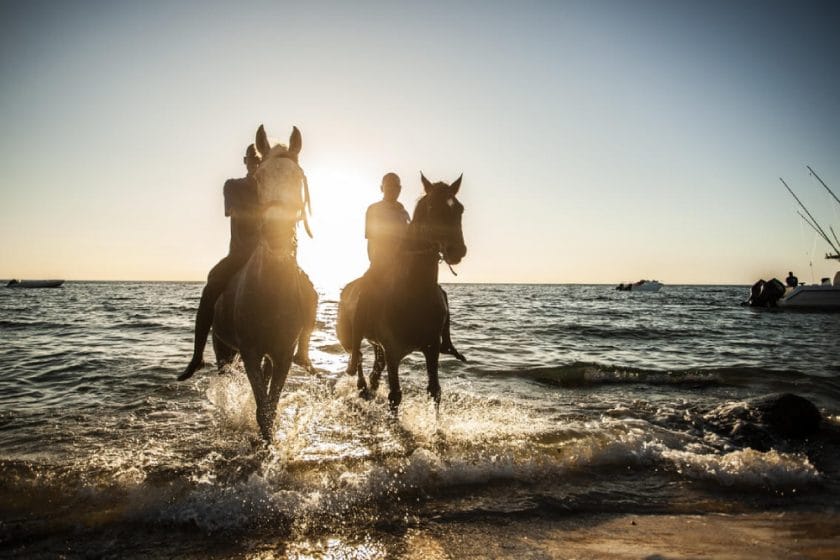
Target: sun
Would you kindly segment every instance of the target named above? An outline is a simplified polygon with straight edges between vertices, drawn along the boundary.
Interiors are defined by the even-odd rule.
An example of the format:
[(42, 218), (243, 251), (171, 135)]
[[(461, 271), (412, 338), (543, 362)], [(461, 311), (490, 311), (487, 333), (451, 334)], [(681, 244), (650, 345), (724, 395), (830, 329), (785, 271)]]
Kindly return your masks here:
[(364, 217), (367, 206), (377, 200), (376, 183), (346, 168), (339, 171), (329, 168), (313, 166), (306, 169), (312, 204), (312, 214), (308, 217), (313, 238), (309, 238), (301, 227), (298, 234), (298, 260), (301, 267), (310, 277), (316, 287), (328, 293), (336, 293), (345, 284), (361, 275), (367, 269), (368, 263), (364, 233)]

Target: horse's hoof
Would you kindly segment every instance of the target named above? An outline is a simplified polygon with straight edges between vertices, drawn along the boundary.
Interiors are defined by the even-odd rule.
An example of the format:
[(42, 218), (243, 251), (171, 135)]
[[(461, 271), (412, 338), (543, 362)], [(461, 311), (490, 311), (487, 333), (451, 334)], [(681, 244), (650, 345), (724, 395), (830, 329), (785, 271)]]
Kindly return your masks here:
[(359, 397), (367, 401), (370, 401), (372, 397), (371, 392), (366, 388), (364, 389), (359, 390)]
[(205, 365), (204, 360), (194, 361), (191, 361), (182, 373), (177, 379), (179, 381), (183, 381), (188, 379), (192, 377), (197, 370), (202, 369)]
[(308, 357), (299, 355), (295, 355), (292, 362), (302, 367), (310, 373), (315, 373), (316, 370)]
[(356, 364), (351, 360), (351, 361), (348, 365), (345, 371), (346, 374), (351, 376), (356, 375), (356, 370), (358, 369), (358, 365)]
[(396, 417), (398, 412), (399, 406), (401, 404), (402, 396), (402, 392), (392, 392), (388, 395), (389, 401), (389, 408), (393, 416)]

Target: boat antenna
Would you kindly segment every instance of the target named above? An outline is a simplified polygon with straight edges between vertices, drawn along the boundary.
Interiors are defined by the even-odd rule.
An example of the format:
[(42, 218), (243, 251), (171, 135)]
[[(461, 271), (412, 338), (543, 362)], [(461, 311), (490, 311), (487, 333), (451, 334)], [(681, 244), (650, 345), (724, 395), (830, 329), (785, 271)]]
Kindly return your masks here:
[(816, 177), (826, 190), (828, 191), (838, 204), (840, 204), (840, 200), (837, 196), (816, 173), (811, 167), (806, 165), (807, 168), (814, 177)]
[(821, 236), (828, 244), (835, 253), (835, 256), (827, 255), (827, 258), (840, 258), (840, 249), (837, 248), (818, 223), (801, 201), (783, 179), (779, 179), (801, 207), (810, 218), (813, 223), (808, 222)]

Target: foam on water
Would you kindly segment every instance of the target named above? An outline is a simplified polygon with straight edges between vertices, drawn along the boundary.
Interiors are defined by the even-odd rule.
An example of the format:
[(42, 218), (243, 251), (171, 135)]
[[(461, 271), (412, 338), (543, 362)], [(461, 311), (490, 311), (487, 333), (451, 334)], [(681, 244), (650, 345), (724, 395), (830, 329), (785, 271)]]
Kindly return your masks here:
[[(146, 510), (159, 522), (195, 524), (208, 531), (272, 522), (300, 532), (341, 525), (351, 519), (357, 522), (367, 509), (378, 512), (385, 504), (408, 503), (420, 496), (441, 495), (466, 487), (478, 488), (506, 481), (529, 486), (537, 493), (541, 487), (562, 484), (570, 476), (599, 472), (658, 469), (684, 479), (702, 480), (731, 488), (799, 488), (820, 482), (820, 474), (805, 455), (775, 451), (763, 452), (747, 449), (722, 454), (691, 434), (663, 432), (639, 419), (605, 416), (599, 419), (565, 423), (561, 428), (497, 397), (482, 399), (470, 394), (454, 393), (439, 416), (420, 390), (409, 382), (406, 399), (398, 419), (391, 417), (383, 393), (371, 402), (358, 399), (353, 378), (298, 379), (282, 394), (273, 443), (266, 449), (257, 443), (251, 391), (242, 374), (211, 378), (205, 389), (219, 426), (207, 453), (192, 466), (182, 495)], [(140, 464), (109, 463), (115, 474), (143, 471), (142, 455), (131, 454)], [(142, 476), (121, 476), (121, 484), (136, 485)]]

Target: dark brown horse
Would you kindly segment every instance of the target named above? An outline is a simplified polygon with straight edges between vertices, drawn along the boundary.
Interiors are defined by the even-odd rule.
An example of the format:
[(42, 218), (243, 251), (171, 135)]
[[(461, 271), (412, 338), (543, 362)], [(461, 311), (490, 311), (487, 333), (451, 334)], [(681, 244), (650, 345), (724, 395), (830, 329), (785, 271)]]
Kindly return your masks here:
[[(280, 393), (293, 360), (308, 367), (309, 336), (314, 328), (317, 294), (309, 278), (299, 269), (296, 259), (296, 224), (304, 219), (309, 196), (305, 177), (297, 161), (303, 140), (297, 128), (293, 129), (289, 146), (269, 144), (264, 129), (260, 125), (255, 144), (264, 158), (255, 174), (262, 215), (261, 239), (257, 248), (241, 271), (233, 278), (216, 304), (213, 327), (213, 340), (218, 364), (229, 363), (239, 352), (255, 397), (257, 422), (264, 439), (270, 440)], [(299, 351), (294, 355), (296, 342)]]
[[(428, 378), (427, 392), (439, 406), (441, 390), (438, 378), (438, 363), (442, 336), (447, 315), (447, 302), (438, 284), (438, 266), (441, 258), (450, 265), (459, 263), (466, 253), (461, 224), (463, 207), (456, 197), (461, 183), (462, 176), (450, 185), (442, 182), (432, 184), (420, 173), (426, 194), (418, 202), (404, 240), (390, 270), (369, 272), (344, 287), (340, 298), (337, 321), (337, 334), (342, 346), (352, 355), (346, 373), (356, 374), (359, 393), (366, 397), (370, 395), (362, 369), (361, 343), (364, 338), (372, 343), (379, 357), (383, 356), (388, 374), (390, 407), (394, 412), (398, 409), (402, 396), (398, 375), (399, 364), (404, 357), (417, 349), (424, 353)], [(370, 381), (375, 391), (381, 369), (381, 361), (377, 360)]]

